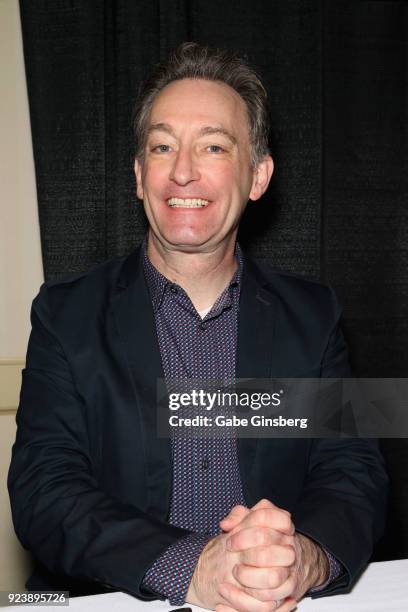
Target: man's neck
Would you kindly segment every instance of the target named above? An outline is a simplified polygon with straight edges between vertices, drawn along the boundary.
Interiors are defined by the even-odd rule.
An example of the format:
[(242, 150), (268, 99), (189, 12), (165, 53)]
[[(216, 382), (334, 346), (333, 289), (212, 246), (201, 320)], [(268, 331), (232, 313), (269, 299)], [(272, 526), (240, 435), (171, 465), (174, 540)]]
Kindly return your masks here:
[(153, 237), (149, 236), (147, 248), (147, 253), (151, 262), (162, 275), (172, 282), (182, 287), (188, 295), (197, 311), (201, 311), (211, 307), (231, 280), (238, 266), (235, 256), (235, 242), (221, 246), (214, 250), (209, 252), (192, 253), (166, 249)]

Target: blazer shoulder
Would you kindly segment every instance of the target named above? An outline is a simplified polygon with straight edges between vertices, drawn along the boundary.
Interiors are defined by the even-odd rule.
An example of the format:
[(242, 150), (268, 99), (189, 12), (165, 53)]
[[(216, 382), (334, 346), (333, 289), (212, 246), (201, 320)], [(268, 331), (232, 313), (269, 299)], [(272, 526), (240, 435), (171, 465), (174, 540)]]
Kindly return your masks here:
[(318, 280), (306, 278), (300, 275), (285, 271), (279, 270), (272, 266), (270, 262), (263, 260), (250, 260), (249, 264), (257, 277), (258, 283), (260, 283), (263, 289), (280, 302), (285, 309), (295, 312), (299, 312), (310, 315), (311, 317), (318, 316), (325, 319), (331, 320), (340, 318), (341, 308), (334, 291), (330, 286)]
[(111, 259), (86, 272), (68, 276), (64, 278), (45, 282), (40, 288), (39, 293), (33, 302), (33, 309), (42, 319), (41, 314), (47, 318), (55, 321), (73, 316), (79, 319), (81, 314), (94, 313), (94, 315), (106, 308), (109, 302), (113, 299), (120, 289), (127, 268), (133, 267), (137, 268), (139, 259), (139, 249), (129, 255)]
[(319, 280), (313, 279), (291, 272), (278, 269), (266, 260), (252, 260), (247, 260), (253, 267), (262, 283), (273, 291), (295, 291), (307, 294), (316, 294), (319, 296), (330, 296), (334, 295), (334, 291), (330, 285)]

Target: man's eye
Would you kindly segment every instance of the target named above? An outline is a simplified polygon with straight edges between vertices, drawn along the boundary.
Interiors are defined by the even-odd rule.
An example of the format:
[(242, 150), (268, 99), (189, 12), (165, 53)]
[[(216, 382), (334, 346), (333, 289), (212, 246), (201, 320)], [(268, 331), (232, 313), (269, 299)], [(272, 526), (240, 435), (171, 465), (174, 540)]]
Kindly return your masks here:
[(222, 147), (218, 145), (211, 145), (206, 148), (212, 153), (220, 153), (225, 151), (226, 150)]
[(165, 153), (170, 151), (170, 147), (171, 146), (162, 144), (160, 145), (154, 146), (152, 149), (152, 151), (160, 153)]

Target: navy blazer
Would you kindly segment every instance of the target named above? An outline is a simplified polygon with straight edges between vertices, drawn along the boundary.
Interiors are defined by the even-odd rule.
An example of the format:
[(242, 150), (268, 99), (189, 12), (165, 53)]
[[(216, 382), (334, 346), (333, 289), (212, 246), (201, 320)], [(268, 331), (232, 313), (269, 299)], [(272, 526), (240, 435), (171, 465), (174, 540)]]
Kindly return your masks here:
[[(163, 375), (152, 310), (139, 249), (127, 257), (109, 261), (91, 272), (64, 281), (45, 283), (33, 304), (31, 333), (17, 419), (18, 428), (9, 475), (9, 487), (15, 528), (22, 545), (32, 551), (41, 568), (29, 584), (30, 588), (61, 588), (76, 593), (91, 593), (110, 587), (147, 599), (155, 597), (140, 586), (147, 569), (168, 546), (189, 532), (167, 524), (172, 482), (170, 442), (156, 437), (156, 381)], [(246, 502), (249, 507), (263, 497), (290, 511), (297, 529), (324, 545), (344, 566), (347, 572), (323, 593), (346, 591), (363, 569), (382, 530), (387, 480), (376, 443), (366, 440), (242, 439), (238, 441), (240, 470)], [(236, 377), (241, 378), (348, 376), (347, 349), (338, 327), (340, 311), (332, 290), (320, 284), (273, 271), (268, 265), (245, 260), (240, 305)]]

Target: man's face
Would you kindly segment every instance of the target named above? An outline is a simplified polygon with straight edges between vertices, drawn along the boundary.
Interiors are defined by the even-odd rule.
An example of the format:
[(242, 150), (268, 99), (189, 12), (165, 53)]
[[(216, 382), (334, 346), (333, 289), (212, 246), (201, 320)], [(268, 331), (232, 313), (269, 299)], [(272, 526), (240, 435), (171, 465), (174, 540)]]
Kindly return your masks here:
[(249, 199), (258, 199), (266, 189), (272, 170), (272, 161), (269, 157), (255, 169), (251, 166), (251, 152), (247, 114), (244, 102), (234, 90), (223, 83), (200, 80), (185, 79), (173, 82), (164, 88), (155, 99), (150, 115), (143, 164), (136, 161), (137, 195), (143, 200), (150, 227), (150, 237), (159, 241), (163, 248), (175, 251), (192, 252), (212, 252), (221, 245), (235, 242), (239, 220)]

